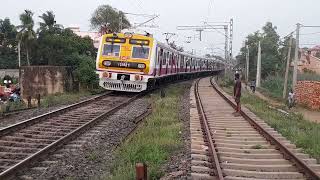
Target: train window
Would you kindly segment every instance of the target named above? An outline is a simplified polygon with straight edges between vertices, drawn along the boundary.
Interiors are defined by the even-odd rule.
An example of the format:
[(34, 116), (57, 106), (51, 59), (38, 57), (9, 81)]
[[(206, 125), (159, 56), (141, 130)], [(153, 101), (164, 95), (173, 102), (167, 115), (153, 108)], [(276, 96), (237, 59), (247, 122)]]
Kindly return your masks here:
[(105, 44), (103, 50), (102, 55), (105, 56), (114, 56), (119, 57), (120, 55), (120, 45), (109, 44)]
[(149, 48), (147, 47), (133, 47), (132, 50), (132, 58), (139, 59), (148, 59), (149, 55)]

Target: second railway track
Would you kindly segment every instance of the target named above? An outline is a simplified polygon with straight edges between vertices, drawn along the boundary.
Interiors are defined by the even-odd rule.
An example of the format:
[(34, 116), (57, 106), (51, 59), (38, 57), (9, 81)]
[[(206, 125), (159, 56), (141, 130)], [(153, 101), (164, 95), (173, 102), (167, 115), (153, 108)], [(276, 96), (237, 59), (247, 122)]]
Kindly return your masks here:
[(287, 140), (248, 110), (244, 108), (241, 117), (233, 117), (234, 106), (228, 97), (210, 81), (210, 78), (204, 78), (196, 82), (191, 92), (190, 126), (191, 132), (191, 156), (192, 160), (191, 167), (191, 175), (192, 179), (228, 179), (232, 180), (275, 179), (289, 180), (298, 179), (319, 179), (320, 172), (320, 168), (315, 159), (311, 158)]
[(107, 116), (128, 104), (137, 98), (141, 96), (141, 94), (131, 94), (119, 95), (113, 93), (109, 93), (89, 100), (84, 101), (38, 117), (36, 117), (0, 130), (0, 179), (7, 179), (29, 164), (46, 155), (56, 150), (66, 143), (72, 140)]

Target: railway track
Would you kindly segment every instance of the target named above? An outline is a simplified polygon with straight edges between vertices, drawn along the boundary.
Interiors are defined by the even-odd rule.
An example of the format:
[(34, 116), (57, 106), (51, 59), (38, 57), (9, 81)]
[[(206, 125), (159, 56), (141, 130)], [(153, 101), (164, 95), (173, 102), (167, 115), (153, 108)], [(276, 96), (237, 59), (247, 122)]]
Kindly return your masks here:
[(320, 179), (320, 165), (316, 164), (316, 160), (303, 153), (302, 150), (297, 148), (267, 124), (244, 107), (240, 117), (235, 117), (232, 115), (235, 105), (230, 97), (219, 89), (209, 78), (204, 78), (196, 82), (191, 92), (190, 126), (191, 134), (191, 173), (192, 179), (217, 179), (240, 180), (267, 179), (281, 179), (285, 180), (300, 179)]
[(141, 94), (129, 94), (121, 95), (114, 93), (109, 93), (84, 101), (80, 102), (34, 118), (16, 124), (0, 130), (0, 179), (7, 179), (13, 176), (19, 171), (34, 162), (57, 150), (65, 144), (76, 138), (81, 134), (102, 120), (107, 116), (113, 113), (131, 102), (141, 96)]

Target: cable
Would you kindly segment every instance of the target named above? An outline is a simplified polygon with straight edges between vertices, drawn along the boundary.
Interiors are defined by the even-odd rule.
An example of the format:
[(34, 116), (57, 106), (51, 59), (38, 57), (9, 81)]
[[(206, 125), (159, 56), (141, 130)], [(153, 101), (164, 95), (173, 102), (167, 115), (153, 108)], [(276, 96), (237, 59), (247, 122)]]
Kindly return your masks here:
[(309, 35), (320, 34), (320, 32), (314, 32), (310, 33), (304, 33), (299, 35), (305, 35), (303, 36)]
[(307, 45), (305, 46), (312, 45), (319, 45), (319, 43), (301, 43), (298, 45)]

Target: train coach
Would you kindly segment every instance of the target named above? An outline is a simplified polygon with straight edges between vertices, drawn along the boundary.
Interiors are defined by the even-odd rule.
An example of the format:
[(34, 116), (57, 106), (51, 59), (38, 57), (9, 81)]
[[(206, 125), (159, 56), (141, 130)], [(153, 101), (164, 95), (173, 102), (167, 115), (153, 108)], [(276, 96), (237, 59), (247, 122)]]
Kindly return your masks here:
[(96, 64), (97, 74), (99, 74), (99, 85), (105, 89), (117, 91), (140, 92), (153, 87), (161, 85), (162, 82), (169, 79), (178, 79), (207, 72), (220, 71), (224, 69), (224, 63), (220, 60), (195, 56), (190, 54), (178, 51), (165, 44), (157, 41), (149, 33), (143, 34), (126, 32), (124, 33), (116, 33), (106, 34), (101, 37), (100, 43), (97, 55)]

